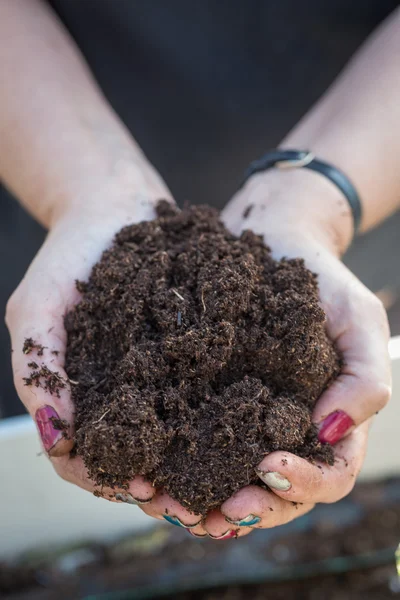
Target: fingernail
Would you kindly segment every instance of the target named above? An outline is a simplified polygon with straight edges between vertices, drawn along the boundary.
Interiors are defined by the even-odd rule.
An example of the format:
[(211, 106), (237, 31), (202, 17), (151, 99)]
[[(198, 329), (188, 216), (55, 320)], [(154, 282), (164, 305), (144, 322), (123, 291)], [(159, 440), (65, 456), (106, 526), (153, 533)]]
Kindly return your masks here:
[(220, 536), (214, 536), (210, 534), (209, 533), (209, 537), (215, 540), (222, 540), (229, 539), (235, 537), (237, 537), (237, 535), (236, 531), (232, 530), (229, 530)]
[(291, 487), (291, 483), (284, 477), (278, 472), (274, 472), (264, 471), (257, 469), (256, 468), (256, 472), (260, 479), (271, 488), (280, 491), (288, 491)]
[(192, 536), (196, 538), (205, 538), (209, 536), (207, 534), (203, 534), (201, 535), (193, 533), (190, 529), (189, 529), (186, 531)]
[(240, 520), (232, 520), (225, 516), (225, 520), (229, 523), (238, 526), (247, 526), (249, 527), (259, 523), (261, 520), (261, 518), (252, 514), (251, 514), (246, 517)]
[(191, 529), (197, 526), (201, 523), (201, 519), (197, 522), (193, 524), (189, 525), (184, 524), (178, 517), (167, 515), (163, 515), (163, 518), (168, 522), (173, 525), (187, 529)]
[(118, 501), (126, 503), (133, 505), (140, 505), (147, 504), (151, 502), (151, 499), (145, 500), (141, 500), (133, 497), (131, 494), (127, 493), (117, 493), (114, 498)]
[(349, 429), (354, 426), (354, 422), (350, 416), (343, 411), (339, 410), (330, 414), (321, 422), (318, 437), (320, 442), (333, 445), (340, 441)]
[(46, 405), (36, 411), (35, 417), (40, 436), (42, 440), (43, 446), (46, 452), (49, 452), (57, 443), (59, 441), (65, 437), (65, 432), (61, 429), (55, 427), (55, 420), (60, 421), (60, 417), (53, 407)]

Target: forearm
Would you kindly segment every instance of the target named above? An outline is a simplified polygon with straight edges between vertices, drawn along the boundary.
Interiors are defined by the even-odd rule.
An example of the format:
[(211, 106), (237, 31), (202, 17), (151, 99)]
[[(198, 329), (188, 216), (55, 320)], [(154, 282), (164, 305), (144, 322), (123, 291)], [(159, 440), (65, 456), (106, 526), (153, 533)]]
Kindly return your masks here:
[(88, 70), (74, 43), (50, 9), (40, 0), (0, 0), (0, 69), (3, 81), (0, 91), (0, 178), (35, 217), (46, 226), (51, 225), (53, 219), (68, 208), (80, 207), (114, 194), (116, 198), (135, 194), (155, 198), (168, 195), (165, 185), (148, 162), (126, 129), (105, 100)]
[(400, 170), (399, 166), (400, 148), (400, 10), (396, 10), (391, 16), (371, 37), (356, 55), (340, 77), (313, 108), (284, 140), (281, 146), (309, 149), (318, 157), (334, 164), (350, 177), (361, 196), (363, 207), (362, 231), (369, 229), (391, 214), (400, 205)]

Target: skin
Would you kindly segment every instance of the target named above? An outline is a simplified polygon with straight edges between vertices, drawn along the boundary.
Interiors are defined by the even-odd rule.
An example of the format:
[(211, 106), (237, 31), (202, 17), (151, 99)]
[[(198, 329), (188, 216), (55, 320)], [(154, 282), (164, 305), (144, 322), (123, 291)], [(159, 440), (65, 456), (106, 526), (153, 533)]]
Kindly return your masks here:
[[(66, 337), (62, 317), (79, 299), (74, 280), (85, 280), (104, 249), (109, 246), (115, 233), (124, 225), (153, 218), (155, 202), (162, 197), (174, 202), (169, 190), (99, 91), (80, 55), (79, 51), (47, 5), (38, 0), (0, 0), (0, 69), (7, 84), (0, 88), (0, 177), (21, 202), (49, 231), (47, 239), (8, 304), (6, 320), (12, 338), (14, 379), (19, 396), (33, 418), (40, 407), (50, 404), (67, 423), (69, 438), (73, 435), (73, 409), (69, 386), (60, 391), (60, 398), (24, 385), (22, 378), (29, 375), (28, 363), (36, 358), (35, 353), (24, 355), (21, 348), (27, 336), (60, 354), (56, 356), (46, 351), (39, 361), (63, 375)], [(116, 503), (119, 491), (146, 502), (140, 506), (146, 513), (161, 520), (164, 513), (178, 517), (195, 535), (219, 537), (233, 530), (236, 536), (247, 535), (253, 528), (231, 525), (226, 519), (237, 521), (253, 514), (261, 519), (254, 527), (275, 527), (310, 511), (317, 502), (335, 502), (350, 492), (363, 463), (371, 417), (385, 406), (390, 396), (390, 369), (387, 345), (389, 333), (385, 312), (380, 302), (339, 261), (352, 238), (352, 217), (346, 201), (332, 183), (321, 176), (303, 169), (285, 172), (274, 170), (252, 177), (224, 209), (223, 220), (235, 234), (248, 227), (264, 235), (276, 256), (302, 256), (313, 271), (318, 273), (322, 304), (327, 314), (327, 331), (344, 355), (344, 368), (338, 380), (322, 395), (315, 408), (314, 419), (317, 424), (334, 411), (344, 410), (355, 424), (335, 447), (335, 466), (313, 465), (289, 453), (273, 452), (260, 465), (261, 471), (277, 471), (292, 483), (289, 491), (266, 491), (253, 485), (241, 490), (199, 524), (201, 515), (192, 515), (164, 493), (137, 476), (127, 490), (102, 490), (105, 498)], [(283, 147), (309, 148), (320, 158), (337, 165), (352, 179), (362, 198), (364, 212), (362, 226), (364, 232), (392, 213), (400, 203), (400, 172), (396, 163), (400, 152), (400, 136), (393, 134), (394, 125), (400, 122), (400, 83), (396, 61), (400, 48), (400, 11), (396, 11), (365, 45), (331, 89), (282, 142)], [(47, 454), (59, 476), (91, 492), (96, 490), (80, 458), (70, 459), (71, 439), (61, 439)], [(253, 205), (248, 219), (242, 218), (245, 207)]]

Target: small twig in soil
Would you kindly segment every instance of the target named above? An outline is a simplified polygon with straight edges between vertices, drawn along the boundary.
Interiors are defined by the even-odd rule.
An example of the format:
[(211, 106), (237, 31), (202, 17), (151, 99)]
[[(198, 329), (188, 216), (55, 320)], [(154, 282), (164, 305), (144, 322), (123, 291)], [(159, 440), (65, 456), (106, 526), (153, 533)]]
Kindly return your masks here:
[(206, 312), (206, 307), (204, 299), (204, 289), (203, 287), (201, 295), (201, 299), (203, 307), (203, 311)]
[(93, 386), (90, 389), (90, 391), (95, 391), (104, 384), (107, 380), (107, 378), (104, 378), (99, 381)]
[(107, 409), (103, 414), (98, 420), (93, 422), (93, 424), (97, 424), (98, 423), (109, 413), (111, 409)]
[(178, 311), (177, 316), (177, 325), (179, 328), (182, 324), (182, 315), (181, 311)]
[(184, 301), (184, 298), (176, 289), (172, 288), (172, 292), (181, 300)]

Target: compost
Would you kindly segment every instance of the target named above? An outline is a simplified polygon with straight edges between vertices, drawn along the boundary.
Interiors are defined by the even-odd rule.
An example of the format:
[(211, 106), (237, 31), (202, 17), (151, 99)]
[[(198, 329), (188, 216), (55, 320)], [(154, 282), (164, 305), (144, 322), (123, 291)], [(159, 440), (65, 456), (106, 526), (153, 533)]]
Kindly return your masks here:
[(247, 230), (237, 239), (221, 223), (218, 212), (204, 205), (179, 211), (166, 202), (159, 203), (156, 220), (128, 226), (118, 232), (112, 245), (94, 267), (88, 281), (76, 283), (83, 299), (64, 319), (68, 338), (65, 368), (72, 383), (72, 395), (76, 410), (76, 452), (82, 457), (90, 475), (100, 486), (123, 487), (138, 473), (157, 487), (163, 488), (189, 510), (203, 515), (218, 506), (243, 486), (261, 483), (254, 470), (265, 455), (276, 450), (289, 451), (310, 460), (333, 462), (332, 448), (319, 442), (311, 417), (316, 400), (340, 371), (340, 359), (325, 330), (325, 314), (319, 303), (317, 277), (306, 268), (302, 259), (274, 260), (262, 238)]

